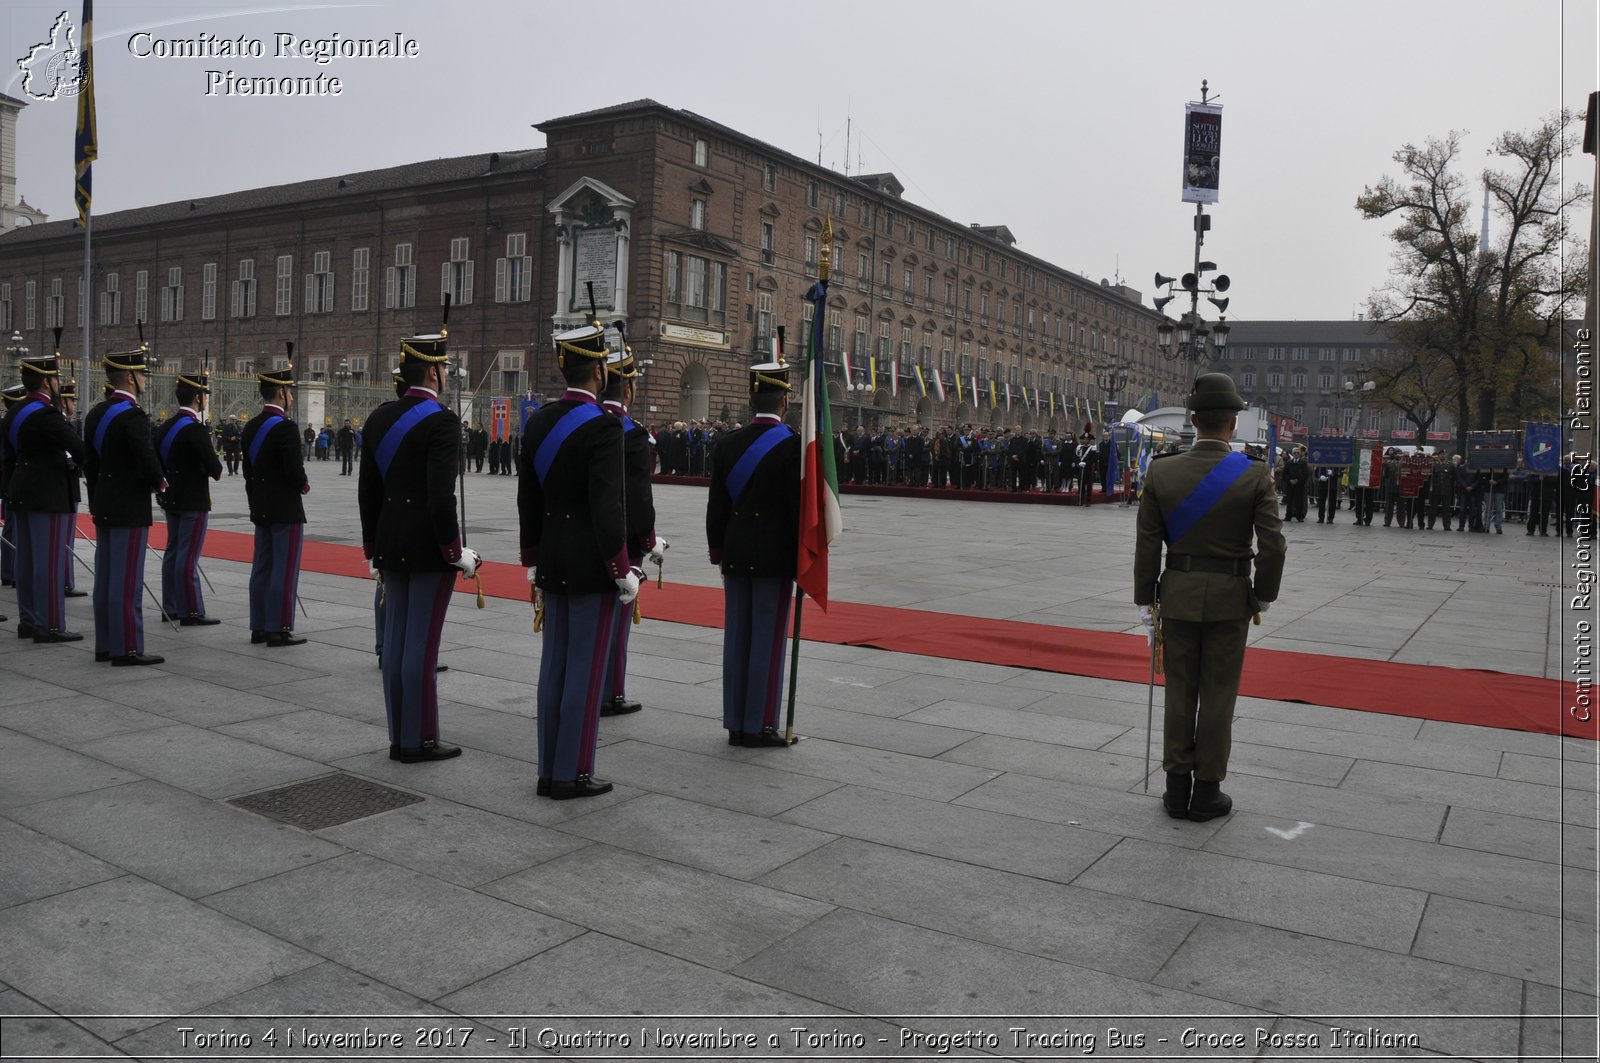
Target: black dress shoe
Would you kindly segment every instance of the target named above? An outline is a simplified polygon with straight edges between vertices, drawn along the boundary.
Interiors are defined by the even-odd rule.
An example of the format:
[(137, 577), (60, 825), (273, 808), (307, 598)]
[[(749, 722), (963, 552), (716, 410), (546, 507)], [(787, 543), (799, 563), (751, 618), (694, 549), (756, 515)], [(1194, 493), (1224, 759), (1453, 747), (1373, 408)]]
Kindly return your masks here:
[(539, 777), (536, 784), (536, 796), (549, 796), (552, 781), (550, 777)]
[(120, 667), (158, 665), (165, 662), (163, 656), (136, 652), (132, 652), (119, 656), (112, 657), (111, 662), (114, 667)]
[(1232, 808), (1231, 797), (1220, 791), (1220, 782), (1196, 780), (1193, 785), (1192, 797), (1188, 809), (1188, 819), (1195, 821), (1202, 822), (1230, 814)]
[(212, 618), (202, 615), (189, 615), (179, 619), (180, 626), (186, 627), (195, 626), (212, 626), (220, 624), (222, 620)]
[(19, 622), (17, 629), (17, 635), (18, 639), (31, 639), (38, 633), (38, 629), (30, 624)]
[(64, 592), (66, 598), (78, 598), (87, 597), (90, 592), (74, 589), (69, 589)]
[(1187, 819), (1193, 785), (1192, 773), (1176, 773), (1168, 772), (1166, 776), (1167, 786), (1163, 798), (1163, 805), (1169, 817), (1177, 819)]
[(391, 753), (391, 758), (404, 763), (412, 763), (450, 759), (461, 755), (462, 748), (434, 741), (422, 743), (419, 747), (413, 748), (397, 747)]
[(619, 695), (602, 704), (599, 715), (604, 716), (619, 716), (639, 712), (642, 708), (642, 704), (635, 701), (628, 701)]
[(444, 664), (436, 664), (435, 673), (441, 673), (449, 671), (449, 666)]
[(33, 637), (34, 644), (51, 643), (64, 643), (80, 641), (84, 638), (82, 634), (62, 629), (37, 630)]
[(746, 747), (787, 747), (788, 743), (782, 735), (771, 729), (764, 729), (758, 732), (743, 732), (741, 744)]
[(400, 747), (394, 743), (390, 743), (389, 748), (389, 760), (396, 761), (400, 760)]
[(731, 746), (743, 746), (743, 732), (736, 730), (728, 730), (728, 744)]
[(96, 663), (103, 663), (111, 661), (111, 654), (106, 651), (96, 651), (94, 655), (94, 659)]
[(267, 647), (274, 647), (297, 646), (304, 644), (307, 640), (302, 637), (297, 637), (290, 631), (286, 631), (266, 633), (265, 640)]
[(160, 620), (165, 623), (179, 622), (181, 618), (178, 614), (170, 614), (164, 611), (160, 612)]
[(251, 644), (260, 644), (265, 642), (267, 638), (266, 632), (261, 630), (252, 630), (251, 635)]
[(580, 775), (575, 780), (565, 781), (551, 780), (548, 795), (552, 800), (568, 800), (596, 796), (612, 791), (613, 783), (586, 775)]

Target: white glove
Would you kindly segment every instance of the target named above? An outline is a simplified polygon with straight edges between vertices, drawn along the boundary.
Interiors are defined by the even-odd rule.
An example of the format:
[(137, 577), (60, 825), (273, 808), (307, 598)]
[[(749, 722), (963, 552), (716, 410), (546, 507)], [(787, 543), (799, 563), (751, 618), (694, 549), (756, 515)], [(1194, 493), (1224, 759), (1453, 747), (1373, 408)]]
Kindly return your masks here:
[(1137, 608), (1141, 622), (1147, 630), (1147, 643), (1153, 646), (1155, 631), (1156, 612), (1149, 605), (1138, 605)]
[(473, 549), (467, 548), (462, 551), (460, 557), (452, 564), (458, 568), (466, 578), (472, 578), (481, 563), (481, 557)]
[(1269, 611), (1271, 603), (1269, 602), (1258, 602), (1258, 613), (1263, 614)]
[(372, 560), (369, 559), (369, 577), (375, 580), (382, 578), (379, 570), (375, 565)]
[(526, 574), (527, 582), (531, 585), (536, 582), (536, 575), (537, 571), (536, 567), (527, 567)]
[(625, 605), (630, 604), (637, 598), (640, 588), (640, 580), (635, 570), (631, 570), (622, 577), (616, 578), (614, 582), (618, 588), (618, 602)]
[(664, 553), (668, 549), (670, 544), (662, 537), (658, 535), (655, 539), (655, 544), (646, 555), (646, 559), (659, 566), (664, 565)]

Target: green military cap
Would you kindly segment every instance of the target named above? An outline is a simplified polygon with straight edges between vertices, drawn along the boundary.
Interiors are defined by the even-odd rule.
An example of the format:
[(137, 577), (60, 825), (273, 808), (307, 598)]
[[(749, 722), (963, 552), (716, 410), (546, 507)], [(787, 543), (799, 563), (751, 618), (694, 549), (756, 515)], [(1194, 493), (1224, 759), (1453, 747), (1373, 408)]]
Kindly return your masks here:
[(1186, 400), (1187, 409), (1198, 412), (1213, 410), (1243, 410), (1247, 405), (1237, 392), (1231, 378), (1224, 373), (1214, 372), (1201, 375), (1194, 382), (1191, 393)]

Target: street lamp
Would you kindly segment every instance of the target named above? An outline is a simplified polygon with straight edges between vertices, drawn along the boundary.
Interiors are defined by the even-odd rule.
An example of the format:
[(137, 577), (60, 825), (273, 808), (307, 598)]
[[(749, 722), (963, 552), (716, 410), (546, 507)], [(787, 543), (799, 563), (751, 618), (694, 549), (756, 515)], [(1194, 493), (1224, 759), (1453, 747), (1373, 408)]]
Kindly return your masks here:
[(23, 335), (18, 331), (13, 331), (6, 349), (8, 376), (19, 373), (21, 360), (27, 356), (28, 350)]
[(1347, 378), (1344, 382), (1343, 388), (1346, 399), (1355, 398), (1357, 412), (1349, 433), (1353, 438), (1360, 427), (1360, 415), (1364, 410), (1366, 398), (1373, 392), (1377, 382), (1370, 380), (1358, 384), (1352, 379)]
[(1115, 422), (1117, 411), (1117, 396), (1128, 386), (1130, 375), (1128, 367), (1120, 361), (1094, 366), (1096, 382), (1100, 389), (1107, 394), (1107, 405), (1106, 419), (1108, 423)]
[(348, 403), (351, 374), (347, 359), (341, 358), (335, 375), (339, 383), (340, 393), (340, 407), (339, 422), (341, 426), (348, 417)]

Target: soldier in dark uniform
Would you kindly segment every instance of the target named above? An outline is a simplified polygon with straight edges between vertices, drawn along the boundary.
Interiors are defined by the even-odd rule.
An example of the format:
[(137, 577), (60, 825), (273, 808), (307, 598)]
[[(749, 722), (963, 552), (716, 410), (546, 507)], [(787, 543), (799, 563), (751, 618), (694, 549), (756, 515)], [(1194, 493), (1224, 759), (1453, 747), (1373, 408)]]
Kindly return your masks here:
[[(1198, 436), (1191, 451), (1152, 460), (1138, 513), (1133, 598), (1147, 627), (1159, 620), (1165, 648), (1164, 770), (1168, 778), (1163, 802), (1169, 816), (1204, 821), (1229, 813), (1232, 799), (1220, 791), (1231, 749), (1231, 728), (1251, 617), (1265, 611), (1278, 594), (1286, 552), (1274, 489), (1266, 464), (1232, 451), (1229, 444), (1244, 404), (1226, 374), (1210, 373), (1198, 377), (1187, 401)], [(1251, 577), (1252, 540), (1255, 547), (1253, 583)]]
[[(293, 634), (305, 515), (301, 496), (309, 492), (296, 423), (286, 417), (294, 386), (293, 362), (285, 367), (257, 374), (263, 409), (246, 423), (241, 434), (247, 497), (251, 520), (255, 527), (253, 560), (249, 590), (251, 641), (277, 647), (302, 645), (306, 640)], [(293, 343), (288, 343), (288, 355), (292, 359)]]
[[(7, 451), (7, 460), (0, 462), (0, 523), (4, 525), (0, 530), (0, 565), (0, 586), (15, 586), (15, 567), (16, 529), (8, 500), (10, 467), (9, 446), (0, 432), (0, 450)], [(7, 415), (26, 397), (27, 391), (20, 382), (0, 389), (0, 396), (4, 402), (4, 411)]]
[(724, 587), (723, 718), (730, 746), (787, 746), (777, 727), (789, 614), (798, 553), (800, 438), (783, 423), (791, 398), (790, 366), (780, 361), (750, 368), (752, 424), (730, 435), (718, 450), (708, 498), (707, 535), (711, 562), (720, 566)]
[(603, 414), (597, 398), (604, 382), (607, 351), (601, 326), (594, 324), (557, 335), (557, 362), (568, 387), (559, 400), (546, 404), (528, 420), (519, 465), (519, 502), (521, 557), (542, 600), (543, 641), (538, 690), (538, 793), (559, 800), (591, 797), (611, 791), (613, 784), (593, 776), (602, 680), (618, 611), (630, 605), (639, 592), (639, 579), (628, 560), (624, 511), (624, 429), (619, 419)]
[(459, 420), (438, 402), (449, 370), (446, 330), (413, 337), (402, 343), (401, 375), (407, 387), (403, 395), (374, 409), (362, 430), (372, 444), (364, 447), (358, 490), (364, 554), (381, 575), (384, 621), (381, 662), (392, 760), (411, 763), (459, 757), (461, 748), (440, 741), (436, 671), (440, 638), (457, 571), (471, 579), (482, 560), (477, 553), (463, 545), (456, 514)]
[(1096, 479), (1099, 460), (1099, 454), (1095, 444), (1095, 437), (1086, 424), (1077, 449), (1077, 468), (1079, 500), (1079, 506), (1089, 506), (1092, 501), (1093, 486)]
[(1437, 460), (1431, 472), (1428, 497), (1427, 526), (1431, 530), (1440, 518), (1443, 522), (1443, 530), (1449, 531), (1455, 505), (1456, 475), (1455, 467), (1450, 460)]
[(87, 414), (84, 425), (85, 451), (84, 469), (91, 513), (96, 526), (94, 599), (96, 661), (111, 661), (115, 667), (161, 664), (165, 658), (144, 652), (142, 601), (144, 563), (153, 512), (151, 493), (165, 488), (148, 414), (138, 405), (146, 386), (147, 349), (142, 343), (140, 349), (103, 358), (110, 393)]
[(1345, 472), (1343, 468), (1323, 466), (1318, 469), (1316, 475), (1316, 489), (1319, 515), (1318, 523), (1332, 523), (1340, 505), (1340, 493)]
[(1285, 511), (1285, 520), (1297, 520), (1303, 523), (1308, 511), (1308, 490), (1311, 478), (1311, 470), (1306, 458), (1304, 448), (1296, 444), (1284, 465), (1283, 472)]
[(1400, 484), (1401, 466), (1398, 449), (1391, 447), (1386, 451), (1382, 467), (1381, 482), (1381, 490), (1384, 501), (1384, 526), (1389, 528), (1397, 515), (1401, 515)]
[[(629, 567), (641, 570), (645, 558), (660, 566), (669, 543), (655, 533), (655, 515), (650, 475), (651, 456), (647, 429), (630, 419), (628, 407), (634, 399), (638, 369), (631, 350), (625, 347), (623, 351), (609, 356), (606, 362), (606, 379), (601, 408), (621, 421), (624, 429), (624, 487)], [(612, 645), (601, 689), (600, 716), (624, 715), (639, 711), (643, 705), (626, 697), (627, 648), (632, 625), (633, 610), (618, 609)]]
[(351, 419), (346, 419), (336, 435), (336, 445), (337, 453), (341, 463), (341, 470), (340, 475), (352, 475), (354, 471), (355, 440), (356, 434)]
[(206, 403), (210, 394), (208, 373), (177, 375), (174, 394), (180, 408), (173, 416), (156, 427), (154, 440), (168, 486), (159, 498), (166, 517), (168, 537), (162, 564), (162, 597), (163, 620), (176, 620), (183, 626), (211, 626), (221, 622), (207, 616), (200, 581), (199, 567), (212, 503), (207, 480), (220, 480), (223, 469), (204, 421)]
[(241, 436), (241, 429), (236, 416), (232, 416), (221, 428), (221, 442), (224, 459), (229, 476), (237, 475), (241, 456), (240, 440)]
[[(59, 357), (58, 353), (46, 357), (22, 358), (20, 369), (25, 396), (7, 416), (3, 426), (9, 476), (7, 490), (17, 557), (15, 571), (19, 612), (18, 637), (32, 637), (35, 644), (81, 641), (82, 635), (65, 629), (65, 571), (72, 534), (69, 480), (76, 477), (74, 462), (83, 460), (83, 442), (58, 408)], [(58, 347), (61, 330), (55, 330)]]

